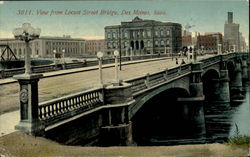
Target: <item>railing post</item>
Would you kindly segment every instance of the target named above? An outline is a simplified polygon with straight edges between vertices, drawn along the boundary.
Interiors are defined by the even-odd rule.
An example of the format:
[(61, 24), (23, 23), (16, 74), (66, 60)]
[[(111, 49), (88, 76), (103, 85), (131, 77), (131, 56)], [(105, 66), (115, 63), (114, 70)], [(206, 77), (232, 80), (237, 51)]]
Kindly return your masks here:
[(168, 67), (167, 69), (166, 67), (165, 72), (163, 75), (164, 79), (167, 80), (168, 72)]
[(39, 119), (38, 114), (38, 82), (40, 77), (41, 79), (42, 75), (43, 74), (25, 74), (21, 75), (15, 75), (14, 78), (18, 80), (20, 87), (20, 119), (19, 124), (15, 126), (15, 129), (24, 131), (25, 132), (31, 135), (43, 135), (44, 131), (44, 127)]
[(148, 73), (147, 72), (146, 77), (145, 84), (147, 88), (150, 88), (150, 74)]
[(100, 139), (100, 144), (104, 146), (112, 146), (127, 145), (131, 145), (132, 143), (132, 133), (131, 122), (129, 121), (128, 110), (128, 106), (132, 103), (134, 102), (132, 95), (132, 93), (131, 84), (126, 83), (122, 82), (120, 86), (114, 86), (112, 85), (105, 87), (104, 91), (105, 93), (105, 103), (107, 108), (106, 108), (103, 119), (104, 123), (102, 128), (101, 126)]

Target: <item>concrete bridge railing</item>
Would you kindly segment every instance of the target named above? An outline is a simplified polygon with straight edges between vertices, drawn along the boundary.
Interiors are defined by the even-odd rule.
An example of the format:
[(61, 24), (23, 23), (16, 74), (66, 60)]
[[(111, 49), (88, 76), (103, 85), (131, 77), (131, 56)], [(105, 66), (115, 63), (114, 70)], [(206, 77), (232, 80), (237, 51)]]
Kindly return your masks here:
[(150, 74), (149, 73), (143, 76), (141, 76), (125, 80), (123, 81), (132, 85), (132, 92), (135, 96), (146, 91), (148, 89), (150, 89), (154, 87), (155, 86), (167, 81), (170, 81), (179, 76), (185, 74), (189, 74), (191, 71), (191, 64), (189, 63), (190, 64), (185, 64), (175, 67), (164, 70)]
[(56, 123), (71, 117), (78, 114), (91, 110), (100, 106), (104, 105), (103, 96), (103, 89), (101, 88), (95, 88), (97, 89), (92, 89), (67, 96), (66, 96), (41, 103), (39, 103), (38, 110), (38, 114), (39, 118), (43, 123), (45, 127)]

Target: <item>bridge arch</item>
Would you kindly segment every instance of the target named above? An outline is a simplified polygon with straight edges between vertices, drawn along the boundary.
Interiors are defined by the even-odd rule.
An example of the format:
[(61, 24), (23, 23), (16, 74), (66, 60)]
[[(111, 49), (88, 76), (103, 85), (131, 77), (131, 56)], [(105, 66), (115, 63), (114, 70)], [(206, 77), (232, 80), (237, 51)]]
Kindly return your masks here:
[(205, 99), (206, 101), (211, 100), (215, 100), (215, 95), (217, 91), (216, 91), (218, 83), (215, 82), (219, 81), (220, 75), (219, 71), (215, 69), (209, 69), (202, 75), (203, 89), (203, 94), (205, 95)]
[(176, 81), (162, 86), (150, 91), (139, 97), (135, 103), (136, 104), (130, 105), (130, 119), (135, 115), (138, 110), (148, 101), (157, 95), (165, 91), (173, 88), (174, 89), (181, 89), (185, 90), (188, 94), (189, 96), (189, 77), (186, 77), (182, 79)]
[(178, 97), (189, 97), (189, 90), (182, 88), (178, 88), (169, 88), (163, 91), (156, 94), (151, 94), (155, 92), (151, 92), (146, 96), (142, 99), (146, 98), (147, 99), (138, 111), (132, 118), (133, 138), (138, 145), (142, 145), (159, 144), (156, 140), (164, 139), (168, 140), (172, 138), (180, 136), (183, 129), (180, 127), (184, 127), (179, 123), (183, 123), (183, 108), (181, 104), (177, 100)]

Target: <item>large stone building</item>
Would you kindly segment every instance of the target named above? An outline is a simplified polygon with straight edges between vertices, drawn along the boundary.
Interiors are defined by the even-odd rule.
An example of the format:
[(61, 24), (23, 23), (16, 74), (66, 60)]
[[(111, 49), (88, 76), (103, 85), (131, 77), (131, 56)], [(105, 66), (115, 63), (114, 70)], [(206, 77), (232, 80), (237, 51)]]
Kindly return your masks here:
[(182, 42), (182, 38), (181, 34), (182, 28), (181, 24), (169, 22), (163, 22), (152, 20), (145, 20), (135, 17), (132, 21), (126, 22), (121, 22), (121, 25), (107, 26), (105, 28), (105, 43), (106, 55), (112, 55), (115, 50), (120, 50), (122, 55), (122, 56), (129, 55), (157, 54), (162, 53), (176, 53), (181, 50)]
[[(56, 53), (59, 53), (63, 55), (63, 50), (65, 51), (64, 54), (65, 57), (77, 57), (81, 56), (85, 54), (85, 41), (84, 39), (80, 39), (72, 38), (69, 36), (65, 36), (61, 37), (41, 37), (37, 39), (30, 42), (30, 46), (32, 54), (31, 55), (32, 58), (50, 58), (54, 57), (54, 52), (52, 51), (56, 50)], [(18, 58), (24, 58), (24, 55), (27, 50), (26, 49), (25, 44), (23, 41), (12, 39), (8, 38), (10, 39), (0, 39), (0, 45), (9, 45), (9, 46)], [(3, 51), (2, 49), (1, 52)]]
[(240, 49), (240, 36), (239, 29), (240, 25), (238, 24), (233, 23), (233, 12), (228, 12), (228, 20), (224, 25), (224, 41), (228, 47), (227, 48), (226, 47), (227, 51), (231, 51), (231, 50), (235, 49), (235, 51), (239, 51)]
[(104, 43), (105, 40), (104, 39), (100, 39), (98, 40), (86, 40), (85, 49), (86, 55), (88, 55), (93, 56), (97, 54), (97, 52), (101, 51), (102, 52), (106, 51), (105, 50), (104, 45), (105, 41)]

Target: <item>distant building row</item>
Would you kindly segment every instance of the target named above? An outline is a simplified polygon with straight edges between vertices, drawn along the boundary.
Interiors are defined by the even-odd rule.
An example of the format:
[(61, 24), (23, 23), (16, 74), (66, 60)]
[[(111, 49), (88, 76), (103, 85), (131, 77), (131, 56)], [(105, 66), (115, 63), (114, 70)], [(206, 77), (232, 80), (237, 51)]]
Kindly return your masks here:
[(224, 25), (224, 36), (220, 33), (206, 33), (201, 35), (200, 33), (195, 33), (194, 37), (193, 35), (192, 37), (192, 33), (187, 30), (183, 30), (182, 37), (182, 46), (185, 47), (189, 46), (194, 45), (197, 49), (202, 50), (205, 52), (217, 52), (218, 50), (218, 46), (221, 45), (222, 51), (237, 51), (246, 52), (247, 50), (247, 46), (245, 40), (245, 38), (243, 37), (241, 32), (239, 32), (239, 24), (237, 24), (233, 23), (233, 14), (232, 12), (228, 12), (228, 19), (227, 21)]

